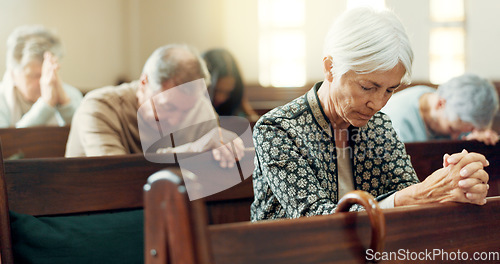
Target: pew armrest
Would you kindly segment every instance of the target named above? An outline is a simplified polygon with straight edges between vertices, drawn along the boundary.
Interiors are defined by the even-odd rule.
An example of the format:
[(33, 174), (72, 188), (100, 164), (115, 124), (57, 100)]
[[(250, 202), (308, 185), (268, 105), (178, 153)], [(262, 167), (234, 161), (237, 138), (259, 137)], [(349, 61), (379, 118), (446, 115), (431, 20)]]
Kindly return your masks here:
[(345, 212), (349, 211), (350, 207), (355, 204), (359, 204), (364, 207), (369, 217), (371, 226), (372, 234), (371, 240), (370, 247), (374, 252), (382, 252), (384, 247), (386, 234), (386, 225), (384, 216), (381, 209), (378, 204), (378, 203), (374, 197), (365, 191), (356, 190), (348, 193), (341, 198), (338, 204), (337, 212)]

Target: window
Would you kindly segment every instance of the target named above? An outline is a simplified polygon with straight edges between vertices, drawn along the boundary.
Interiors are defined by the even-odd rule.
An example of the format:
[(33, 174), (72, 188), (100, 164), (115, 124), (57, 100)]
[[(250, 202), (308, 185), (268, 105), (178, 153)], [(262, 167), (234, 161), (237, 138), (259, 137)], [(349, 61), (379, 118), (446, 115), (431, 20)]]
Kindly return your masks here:
[(349, 9), (362, 6), (369, 6), (376, 9), (381, 9), (385, 8), (385, 0), (348, 0), (347, 3), (347, 9)]
[(259, 26), (260, 30), (259, 49), (259, 81), (262, 86), (289, 87), (300, 87), (305, 85), (306, 81), (305, 56), (305, 35), (304, 31), (305, 19), (305, 0), (259, 0)]
[(430, 32), (430, 80), (432, 83), (439, 84), (447, 81), (451, 78), (463, 74), (465, 70), (465, 25), (464, 0), (430, 0), (430, 10), (432, 26)]

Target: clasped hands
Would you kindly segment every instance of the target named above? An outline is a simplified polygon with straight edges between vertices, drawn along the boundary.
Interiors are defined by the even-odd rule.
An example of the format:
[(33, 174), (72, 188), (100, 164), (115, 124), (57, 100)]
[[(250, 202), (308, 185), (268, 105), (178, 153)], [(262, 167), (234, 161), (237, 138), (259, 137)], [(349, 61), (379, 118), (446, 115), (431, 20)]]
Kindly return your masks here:
[(53, 107), (59, 105), (64, 105), (70, 102), (69, 98), (64, 91), (61, 79), (58, 73), (59, 69), (59, 64), (56, 56), (49, 52), (44, 52), (44, 59), (42, 65), (42, 73), (40, 79), (40, 86), (41, 98), (49, 105)]
[(469, 153), (464, 149), (461, 153), (457, 153), (452, 155), (445, 154), (443, 158), (443, 167), (432, 174), (422, 182), (424, 193), (431, 201), (446, 202), (450, 201), (476, 204), (481, 205), (486, 204), (486, 198), (489, 187), (488, 183), (489, 177), (488, 173), (483, 168), (489, 166), (489, 163), (483, 155), (476, 153)]

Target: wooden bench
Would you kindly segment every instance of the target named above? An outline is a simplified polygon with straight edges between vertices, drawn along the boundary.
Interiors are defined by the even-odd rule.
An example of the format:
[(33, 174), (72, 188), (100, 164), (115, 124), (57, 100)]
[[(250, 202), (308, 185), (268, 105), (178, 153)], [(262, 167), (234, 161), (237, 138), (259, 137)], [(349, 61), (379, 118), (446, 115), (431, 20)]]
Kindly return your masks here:
[(6, 160), (10, 157), (15, 158), (35, 158), (58, 157), (64, 157), (67, 139), (69, 134), (69, 126), (60, 127), (50, 126), (43, 126), (39, 127), (17, 128), (0, 128), (0, 139), (2, 142), (3, 152), (3, 156)]
[[(487, 204), (483, 206), (450, 203), (421, 206), (413, 206), (382, 210), (385, 221), (385, 237), (378, 245), (386, 245), (378, 251), (369, 241), (377, 236), (370, 232), (371, 222), (367, 212), (347, 213), (338, 213), (333, 215), (294, 219), (264, 221), (253, 223), (248, 222), (214, 225), (207, 225), (206, 213), (203, 201), (188, 201), (187, 194), (180, 181), (174, 174), (162, 171), (149, 180), (145, 190), (145, 225), (146, 239), (145, 258), (147, 264), (156, 263), (335, 263), (367, 263), (367, 258), (378, 259), (393, 252), (406, 254), (410, 259), (421, 252), (439, 250), (439, 255), (432, 255), (439, 262), (444, 259), (444, 254), (466, 254), (472, 259), (475, 252), (492, 252), (497, 254), (500, 243), (498, 220), (500, 216), (500, 197), (490, 197)], [(399, 263), (402, 259), (397, 259), (386, 263)], [(433, 259), (426, 259), (420, 263), (428, 263)], [(498, 258), (488, 263), (498, 263)]]
[[(206, 199), (201, 199), (190, 202), (185, 189), (182, 184), (178, 171), (160, 171), (151, 176), (145, 188), (145, 257), (146, 263), (266, 263), (249, 256), (247, 252), (239, 257), (230, 252), (235, 248), (248, 246), (247, 241), (237, 241), (233, 238), (227, 239), (225, 232), (219, 233), (217, 228), (225, 226), (241, 226), (250, 227), (257, 226), (263, 223), (268, 224), (288, 222), (288, 220), (255, 223), (243, 222), (239, 223), (214, 225), (207, 227), (208, 222), (207, 215)], [(366, 223), (368, 228), (372, 227), (370, 248), (376, 251), (382, 250), (383, 244), (383, 239), (385, 235), (383, 215), (374, 198), (366, 192), (356, 191), (346, 196), (339, 202), (339, 211), (346, 211), (356, 202), (361, 203), (368, 209)], [(296, 228), (312, 231), (305, 240), (311, 239), (317, 242), (318, 248), (317, 253), (321, 255), (327, 253), (323, 250), (331, 247), (331, 243), (324, 242), (335, 240), (336, 232), (342, 231), (342, 227), (333, 227), (331, 232), (327, 232), (314, 228), (315, 232), (309, 228), (310, 222), (306, 221), (314, 218), (297, 219), (303, 224), (299, 227), (289, 227), (288, 232)], [(268, 226), (262, 234), (268, 233), (269, 237), (258, 243), (270, 244), (274, 233), (273, 227)], [(329, 218), (315, 219), (320, 221), (322, 226), (331, 224)], [(233, 235), (241, 231), (249, 235), (248, 230), (230, 230)], [(221, 260), (219, 254), (226, 255), (230, 254), (229, 259)], [(342, 253), (346, 248), (336, 248), (337, 252)], [(297, 249), (289, 248), (286, 252), (291, 252)], [(310, 263), (298, 261), (297, 263)], [(249, 251), (254, 250), (249, 246)], [(272, 264), (277, 259), (272, 259)]]
[(417, 174), (418, 178), (422, 181), (436, 170), (442, 167), (442, 158), (445, 153), (451, 154), (461, 152), (464, 148), (470, 152), (475, 152), (483, 154), (490, 163), (490, 166), (485, 168), (490, 177), (489, 183), (490, 187), (488, 194), (488, 196), (500, 196), (500, 144), (493, 146), (489, 146), (477, 141), (472, 141), (444, 140), (442, 141), (419, 142), (411, 143), (405, 143), (407, 153), (410, 155), (412, 164)]
[(1, 263), (14, 263), (11, 229), (9, 210), (17, 213), (35, 216), (55, 216), (81, 214), (88, 214), (129, 210), (143, 207), (143, 201), (142, 188), (151, 174), (165, 167), (175, 167), (175, 164), (162, 164), (149, 162), (140, 154), (133, 155), (98, 157), (70, 158), (47, 158), (14, 160), (2, 161), (0, 156), (0, 230), (1, 236), (0, 245)]
[[(490, 176), (489, 184), (490, 188), (488, 196), (500, 196), (500, 145), (494, 146), (488, 146), (476, 141), (437, 141), (433, 142), (413, 143), (406, 144), (408, 154), (410, 155), (413, 165), (418, 176), (421, 181), (436, 170), (442, 167), (442, 156), (446, 153), (454, 153), (459, 152), (464, 148), (470, 151), (478, 152), (484, 154), (490, 162), (490, 166), (486, 168)], [(219, 224), (245, 221), (249, 221), (250, 217), (250, 206), (253, 201), (253, 188), (251, 179), (249, 178), (242, 183), (220, 193), (210, 196), (205, 199), (208, 210), (208, 222), (211, 224)]]

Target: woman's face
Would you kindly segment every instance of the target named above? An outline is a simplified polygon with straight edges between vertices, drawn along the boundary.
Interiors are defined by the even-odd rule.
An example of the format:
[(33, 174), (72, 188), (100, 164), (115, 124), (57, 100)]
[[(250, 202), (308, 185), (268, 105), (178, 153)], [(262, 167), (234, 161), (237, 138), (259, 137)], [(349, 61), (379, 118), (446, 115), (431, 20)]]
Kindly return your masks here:
[(38, 61), (31, 61), (26, 66), (18, 68), (12, 70), (12, 76), (14, 85), (26, 100), (33, 102), (37, 101), (41, 95), (40, 84), (40, 80), (42, 73), (42, 63)]
[(231, 92), (234, 90), (235, 84), (235, 78), (228, 76), (219, 79), (216, 84), (213, 100), (213, 105), (216, 107), (227, 101), (230, 97)]
[(344, 122), (357, 127), (361, 127), (367, 124), (373, 115), (383, 108), (394, 92), (400, 85), (401, 79), (405, 73), (405, 69), (400, 63), (395, 67), (388, 71), (378, 71), (366, 74), (358, 74), (353, 71), (349, 71), (340, 78), (334, 78), (332, 83), (333, 87), (331, 96), (336, 113)]

